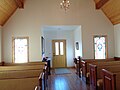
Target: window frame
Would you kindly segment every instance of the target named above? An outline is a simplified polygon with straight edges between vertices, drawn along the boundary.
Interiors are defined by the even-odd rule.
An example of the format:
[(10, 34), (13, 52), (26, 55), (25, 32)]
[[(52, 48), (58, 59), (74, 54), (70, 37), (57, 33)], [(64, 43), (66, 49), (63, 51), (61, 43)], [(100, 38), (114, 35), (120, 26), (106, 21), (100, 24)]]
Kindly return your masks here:
[(95, 45), (94, 38), (99, 37), (105, 37), (105, 59), (109, 58), (108, 57), (108, 40), (107, 35), (94, 35), (93, 38), (93, 44), (94, 56), (94, 60), (95, 58)]
[(27, 39), (27, 58), (28, 58), (27, 62), (29, 62), (29, 37), (12, 37), (12, 63), (15, 63), (15, 39)]

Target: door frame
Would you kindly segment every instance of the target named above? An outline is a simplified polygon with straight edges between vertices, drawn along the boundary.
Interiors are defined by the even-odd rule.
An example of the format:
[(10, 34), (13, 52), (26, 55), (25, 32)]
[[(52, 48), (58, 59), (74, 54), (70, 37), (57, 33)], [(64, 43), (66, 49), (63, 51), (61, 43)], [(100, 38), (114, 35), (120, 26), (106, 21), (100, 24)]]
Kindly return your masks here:
[[(67, 51), (66, 48), (66, 39), (53, 39), (52, 42), (52, 59), (53, 57), (53, 42), (56, 41), (65, 41), (65, 53), (64, 51), (65, 57), (65, 67), (67, 67), (67, 62), (66, 51)], [(52, 67), (55, 68), (54, 65), (53, 59), (52, 61)]]

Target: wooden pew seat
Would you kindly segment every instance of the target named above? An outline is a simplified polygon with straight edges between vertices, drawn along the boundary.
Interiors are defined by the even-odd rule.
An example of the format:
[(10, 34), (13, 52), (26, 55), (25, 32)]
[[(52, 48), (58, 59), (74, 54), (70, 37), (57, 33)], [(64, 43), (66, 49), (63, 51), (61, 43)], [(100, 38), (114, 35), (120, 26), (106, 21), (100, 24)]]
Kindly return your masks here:
[(34, 88), (37, 84), (38, 86), (38, 77), (31, 77), (27, 78), (22, 78), (10, 79), (6, 79), (0, 80), (0, 89), (3, 90), (34, 90)]
[(39, 70), (23, 70), (9, 71), (0, 71), (0, 80), (3, 79), (7, 79), (14, 78), (12, 79), (19, 78), (24, 78), (35, 77), (39, 77), (40, 73), (44, 71), (41, 69)]
[(4, 64), (4, 66), (0, 66), (0, 90), (34, 90), (35, 88), (35, 86), (39, 86), (39, 78), (41, 72), (42, 74), (44, 70), (44, 84), (45, 82), (46, 84), (45, 79), (47, 79), (47, 73), (46, 75), (47, 69), (46, 71), (47, 67), (46, 69), (47, 66), (45, 66), (45, 63), (37, 64), (39, 63), (35, 64), (37, 63), (34, 63), (30, 64), (18, 64), (20, 65), (13, 64), (15, 65), (10, 64), (5, 66)]
[(39, 79), (38, 81), (39, 76), (42, 71), (43, 70), (39, 71), (41, 70), (24, 70), (26, 71), (20, 70), (22, 71), (1, 71), (0, 74), (0, 89), (3, 90), (34, 90), (35, 86), (38, 85), (39, 85)]
[(37, 65), (48, 64), (45, 62), (40, 61), (38, 62), (34, 62), (22, 63), (10, 63), (4, 62), (3, 61), (2, 66), (20, 66), (24, 65), (22, 66), (31, 65)]
[(44, 69), (44, 66), (46, 65), (32, 65), (30, 66), (0, 66), (0, 71), (6, 71), (13, 70), (11, 71), (16, 70), (37, 70)]

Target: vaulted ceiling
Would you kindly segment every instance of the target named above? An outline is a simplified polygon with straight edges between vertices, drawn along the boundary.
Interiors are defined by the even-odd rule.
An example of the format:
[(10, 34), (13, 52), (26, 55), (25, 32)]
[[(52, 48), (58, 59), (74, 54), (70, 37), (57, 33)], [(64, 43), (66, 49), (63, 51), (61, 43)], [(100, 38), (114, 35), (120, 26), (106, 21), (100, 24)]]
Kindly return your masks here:
[(23, 8), (24, 6), (24, 0), (0, 0), (0, 24), (2, 27), (5, 23), (16, 10), (18, 8)]
[[(93, 0), (95, 1), (96, 9), (101, 9), (112, 23), (114, 25), (120, 23), (120, 0)], [(18, 8), (24, 8), (24, 4), (25, 0), (0, 0), (0, 25), (3, 26), (6, 22), (12, 15), (16, 10)]]
[(96, 4), (96, 9), (102, 9), (102, 10), (108, 18), (112, 23), (114, 25), (120, 23), (120, 0), (94, 0)]

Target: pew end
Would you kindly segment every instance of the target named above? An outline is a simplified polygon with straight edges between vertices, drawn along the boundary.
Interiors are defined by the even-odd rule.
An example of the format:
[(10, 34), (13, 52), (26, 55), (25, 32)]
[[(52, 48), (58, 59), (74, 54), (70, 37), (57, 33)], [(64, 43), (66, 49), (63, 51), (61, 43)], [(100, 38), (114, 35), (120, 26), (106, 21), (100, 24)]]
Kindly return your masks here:
[[(29, 90), (46, 90), (43, 88), (46, 88), (46, 86), (45, 86), (47, 82), (48, 77), (48, 73), (47, 66), (44, 62), (31, 62), (29, 63), (22, 63), (18, 64), (14, 63), (4, 63), (7, 65), (1, 66), (0, 67), (0, 81), (1, 85), (0, 86), (1, 90), (26, 90), (26, 89)], [(40, 89), (41, 87), (40, 88), (41, 83), (39, 82), (42, 82), (43, 89)], [(41, 77), (41, 79), (38, 78)]]
[(41, 74), (40, 72), (39, 81), (39, 86), (36, 86), (40, 88), (37, 90), (46, 90), (45, 83), (45, 73), (43, 71)]
[(116, 83), (116, 74), (104, 69), (102, 69), (102, 73), (103, 83), (103, 90), (116, 90), (116, 85), (115, 87)]
[(90, 68), (90, 86), (95, 90), (97, 89), (97, 66), (92, 64), (89, 64)]
[(76, 73), (81, 79), (81, 61), (82, 59), (79, 55), (78, 58), (74, 58), (75, 70), (76, 68)]
[(81, 61), (82, 74), (82, 80), (86, 82), (86, 84), (89, 84), (89, 74), (87, 68), (88, 68), (87, 63), (86, 61)]

